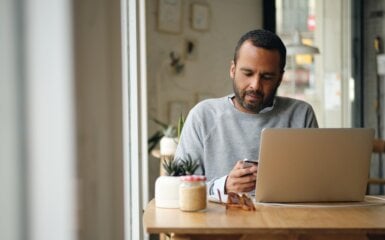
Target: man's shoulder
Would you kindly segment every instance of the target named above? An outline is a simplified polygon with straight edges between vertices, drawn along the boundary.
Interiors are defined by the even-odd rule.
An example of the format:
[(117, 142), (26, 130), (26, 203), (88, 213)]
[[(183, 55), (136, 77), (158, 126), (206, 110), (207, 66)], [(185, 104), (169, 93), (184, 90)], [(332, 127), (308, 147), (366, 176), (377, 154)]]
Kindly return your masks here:
[(226, 112), (229, 107), (228, 96), (217, 98), (212, 98), (203, 100), (198, 103), (191, 109), (189, 114), (193, 117), (198, 117), (201, 119), (211, 119), (216, 118), (220, 115), (221, 115), (225, 112)]
[(226, 97), (214, 98), (212, 98), (203, 100), (196, 104), (197, 105), (193, 108), (199, 110), (218, 109), (218, 108), (221, 109), (227, 107), (228, 96), (224, 96)]
[(280, 105), (289, 106), (293, 106), (310, 107), (311, 109), (311, 105), (305, 101), (303, 100), (291, 98), (289, 97), (277, 96), (276, 99), (279, 104)]
[(279, 106), (276, 110), (284, 116), (290, 116), (289, 118), (291, 122), (290, 125), (292, 127), (319, 127), (316, 118), (315, 113), (311, 105), (305, 101), (286, 97), (279, 97), (278, 101), (280, 102)]

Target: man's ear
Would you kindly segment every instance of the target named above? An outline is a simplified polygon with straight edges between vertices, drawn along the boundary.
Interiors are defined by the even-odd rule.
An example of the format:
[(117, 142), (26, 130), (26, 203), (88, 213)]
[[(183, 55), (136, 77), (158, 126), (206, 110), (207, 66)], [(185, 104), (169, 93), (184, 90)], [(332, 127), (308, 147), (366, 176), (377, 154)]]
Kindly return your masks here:
[(234, 79), (236, 66), (235, 65), (234, 61), (232, 59), (230, 69), (230, 75), (231, 79)]

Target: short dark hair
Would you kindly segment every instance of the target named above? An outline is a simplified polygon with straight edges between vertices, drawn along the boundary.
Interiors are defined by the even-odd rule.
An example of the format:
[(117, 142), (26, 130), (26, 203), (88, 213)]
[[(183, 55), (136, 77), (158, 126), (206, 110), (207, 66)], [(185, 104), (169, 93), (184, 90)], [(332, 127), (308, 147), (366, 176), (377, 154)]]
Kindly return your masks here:
[(259, 47), (271, 50), (278, 50), (278, 51), (280, 55), (280, 66), (282, 71), (284, 71), (285, 66), (286, 62), (286, 48), (281, 39), (274, 33), (267, 30), (261, 29), (256, 29), (258, 30), (253, 30), (246, 33), (240, 38), (235, 49), (234, 58), (234, 63), (235, 65), (239, 54), (239, 50), (242, 45), (245, 41), (250, 41), (255, 47)]

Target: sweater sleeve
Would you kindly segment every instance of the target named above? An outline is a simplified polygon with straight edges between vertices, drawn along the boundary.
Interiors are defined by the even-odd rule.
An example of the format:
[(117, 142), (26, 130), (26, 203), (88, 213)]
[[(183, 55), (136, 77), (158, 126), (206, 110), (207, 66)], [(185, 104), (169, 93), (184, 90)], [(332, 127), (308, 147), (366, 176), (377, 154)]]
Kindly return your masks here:
[(225, 184), (227, 179), (227, 175), (219, 178), (213, 179), (207, 183), (207, 193), (208, 197), (216, 201), (222, 200), (224, 202), (228, 201), (227, 200), (227, 194), (225, 194)]
[(309, 106), (306, 116), (306, 124), (305, 122), (306, 126), (304, 127), (309, 128), (318, 128), (318, 124), (315, 113), (314, 112), (313, 108), (309, 105)]

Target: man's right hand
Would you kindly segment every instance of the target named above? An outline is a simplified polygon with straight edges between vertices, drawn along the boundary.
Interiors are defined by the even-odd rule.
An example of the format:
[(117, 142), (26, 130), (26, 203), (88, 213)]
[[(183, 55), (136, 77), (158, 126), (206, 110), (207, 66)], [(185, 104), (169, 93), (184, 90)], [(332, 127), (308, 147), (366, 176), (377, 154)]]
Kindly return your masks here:
[(229, 192), (237, 192), (235, 193), (243, 192), (247, 192), (251, 191), (255, 189), (256, 177), (258, 166), (256, 165), (245, 167), (242, 160), (239, 160), (234, 167), (230, 172), (228, 175), (225, 186), (226, 193)]

